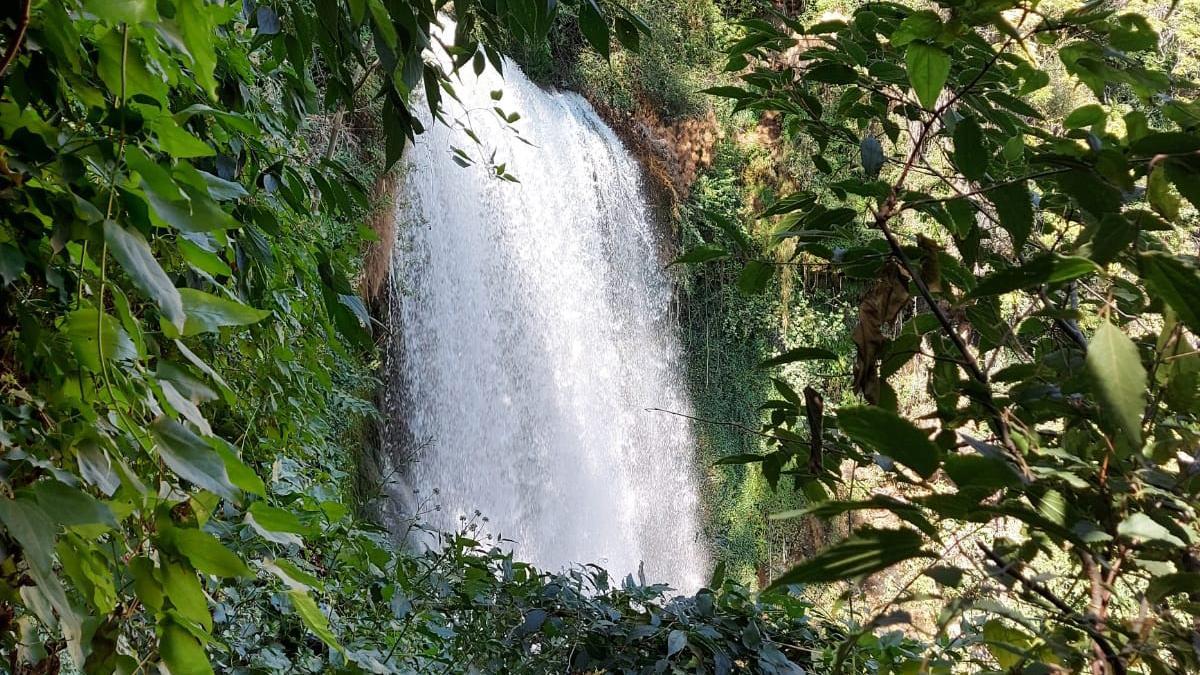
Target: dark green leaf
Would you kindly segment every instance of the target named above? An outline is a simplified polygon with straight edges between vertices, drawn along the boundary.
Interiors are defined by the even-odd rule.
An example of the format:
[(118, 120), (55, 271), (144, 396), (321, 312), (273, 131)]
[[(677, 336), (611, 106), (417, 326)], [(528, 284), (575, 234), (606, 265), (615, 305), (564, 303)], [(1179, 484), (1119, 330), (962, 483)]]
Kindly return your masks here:
[(917, 532), (907, 529), (888, 529), (862, 528), (846, 539), (822, 551), (786, 572), (772, 582), (766, 592), (775, 591), (789, 585), (828, 582), (849, 579), (880, 571), (902, 561), (916, 557), (933, 557), (922, 549), (924, 540)]
[(1030, 289), (1045, 284), (1062, 282), (1082, 277), (1097, 272), (1100, 268), (1089, 258), (1061, 256), (1054, 254), (1046, 254), (1032, 259), (1024, 266), (1001, 269), (983, 278), (970, 293), (971, 297), (983, 297), (1002, 294), (1021, 289)]
[(105, 221), (104, 226), (105, 240), (112, 251), (114, 257), (126, 271), (134, 285), (156, 303), (166, 323), (183, 330), (186, 318), (180, 293), (167, 276), (155, 258), (144, 238), (135, 231), (126, 229), (112, 221)]
[(954, 161), (965, 178), (974, 181), (982, 180), (986, 173), (988, 165), (988, 155), (983, 144), (983, 134), (977, 122), (970, 118), (966, 118), (957, 123), (953, 131), (954, 151)]
[(1119, 535), (1138, 541), (1157, 541), (1178, 547), (1186, 546), (1185, 542), (1173, 534), (1165, 527), (1144, 513), (1134, 513), (1129, 516), (1119, 523), (1117, 530)]
[(1160, 298), (1176, 312), (1182, 322), (1195, 332), (1200, 335), (1200, 289), (1200, 270), (1178, 258), (1162, 252), (1145, 252), (1139, 256), (1142, 276), (1153, 291), (1156, 297)]
[(1011, 235), (1015, 248), (1022, 249), (1033, 228), (1033, 210), (1031, 196), (1024, 180), (1002, 185), (986, 192), (988, 199), (995, 205), (1000, 224)]
[(1089, 104), (1076, 109), (1069, 114), (1065, 119), (1063, 124), (1066, 128), (1071, 129), (1090, 127), (1099, 123), (1105, 119), (1106, 114), (1102, 106), (1095, 104)]
[(167, 466), (179, 476), (206, 490), (230, 499), (237, 499), (240, 491), (231, 483), (223, 460), (205, 440), (177, 422), (161, 416), (149, 426), (160, 455)]
[(837, 416), (839, 429), (856, 442), (872, 451), (889, 457), (912, 469), (924, 478), (930, 477), (938, 468), (941, 462), (941, 451), (929, 438), (927, 434), (893, 412), (878, 407), (861, 406), (840, 409)]
[(754, 295), (764, 291), (774, 273), (774, 268), (771, 264), (755, 260), (747, 262), (739, 276), (737, 283), (739, 290), (746, 295)]
[(701, 245), (691, 249), (674, 260), (671, 264), (678, 264), (701, 263), (717, 259), (728, 257), (729, 253), (724, 248), (708, 245)]
[(236, 301), (223, 298), (191, 288), (184, 288), (178, 290), (186, 316), (186, 322), (180, 335), (189, 336), (205, 332), (217, 332), (221, 326), (239, 326), (255, 323), (271, 315), (270, 311), (256, 309)]
[(581, 0), (579, 6), (579, 21), (580, 29), (590, 45), (607, 60), (610, 56), (610, 39), (608, 22), (602, 10), (595, 0)]

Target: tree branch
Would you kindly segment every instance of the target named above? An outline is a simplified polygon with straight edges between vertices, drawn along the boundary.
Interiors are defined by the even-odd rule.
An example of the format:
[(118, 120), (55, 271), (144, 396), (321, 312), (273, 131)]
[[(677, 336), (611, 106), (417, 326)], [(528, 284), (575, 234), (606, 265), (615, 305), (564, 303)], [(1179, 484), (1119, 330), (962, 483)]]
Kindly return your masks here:
[(16, 30), (11, 39), (7, 49), (0, 61), (0, 78), (2, 78), (11, 64), (15, 61), (25, 37), (29, 23), (32, 0), (24, 0), (20, 15), (17, 22)]
[(1047, 601), (1066, 616), (1072, 619), (1072, 623), (1078, 625), (1090, 636), (1114, 675), (1126, 675), (1127, 671), (1122, 660), (1110, 643), (1095, 627), (1096, 620), (1082, 616), (1066, 602), (1040, 584), (1031, 580), (982, 542), (976, 542), (982, 552), (1006, 574), (1020, 582), (1030, 591)]

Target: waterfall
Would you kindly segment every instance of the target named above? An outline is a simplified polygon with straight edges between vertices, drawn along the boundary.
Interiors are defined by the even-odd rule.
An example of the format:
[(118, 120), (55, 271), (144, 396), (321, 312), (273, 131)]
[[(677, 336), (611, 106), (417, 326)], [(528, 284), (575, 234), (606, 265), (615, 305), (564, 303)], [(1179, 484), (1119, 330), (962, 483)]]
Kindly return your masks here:
[[(685, 591), (699, 587), (707, 564), (705, 546), (698, 537), (698, 501), (693, 432), (687, 419), (646, 408), (690, 412), (676, 327), (669, 310), (672, 290), (662, 259), (662, 237), (648, 207), (638, 164), (582, 96), (541, 89), (507, 61), (503, 77), (489, 68), (480, 77), (464, 71), (454, 86), (459, 102), (443, 96), (447, 124), (430, 124), (406, 155), (393, 274), (391, 370), (394, 414), (404, 431), (389, 433), (390, 452), (406, 455), (406, 482), (427, 494), (437, 488), (435, 523), (450, 529), (479, 509), (488, 518), (487, 531), (505, 537), (517, 558), (554, 571), (578, 563), (597, 563), (619, 577), (644, 567), (648, 582), (664, 582)], [(492, 159), (520, 182), (503, 181), (484, 163), (465, 168), (456, 163), (452, 148)], [(510, 126), (494, 113), (494, 105), (521, 118)]]

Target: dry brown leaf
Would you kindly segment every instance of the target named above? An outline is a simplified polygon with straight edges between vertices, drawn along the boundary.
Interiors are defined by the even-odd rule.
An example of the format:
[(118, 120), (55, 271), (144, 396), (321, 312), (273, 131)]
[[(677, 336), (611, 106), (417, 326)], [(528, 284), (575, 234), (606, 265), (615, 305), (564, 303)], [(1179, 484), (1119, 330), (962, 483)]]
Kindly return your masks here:
[(854, 390), (862, 395), (870, 404), (878, 404), (880, 385), (878, 373), (881, 349), (885, 341), (882, 328), (893, 321), (910, 298), (907, 287), (908, 276), (894, 260), (889, 259), (881, 269), (876, 284), (864, 297), (860, 306), (858, 321), (854, 329), (852, 338), (857, 348), (857, 354), (853, 375)]

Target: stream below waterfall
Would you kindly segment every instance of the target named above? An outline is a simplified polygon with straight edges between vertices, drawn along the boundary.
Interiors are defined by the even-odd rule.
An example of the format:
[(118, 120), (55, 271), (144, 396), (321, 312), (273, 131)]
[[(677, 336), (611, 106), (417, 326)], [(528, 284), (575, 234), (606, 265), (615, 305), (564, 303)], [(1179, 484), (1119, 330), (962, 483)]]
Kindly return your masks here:
[[(680, 344), (670, 308), (672, 286), (660, 255), (663, 245), (643, 188), (640, 166), (582, 96), (539, 88), (507, 60), (503, 77), (489, 68), (478, 78), (465, 67), (455, 91), (462, 101), (442, 96), (448, 125), (431, 123), (407, 153), (392, 268), (390, 374), (386, 451), (405, 459), (405, 483), (427, 494), (437, 488), (434, 524), (451, 529), (478, 510), (488, 518), (485, 531), (508, 539), (516, 557), (552, 571), (579, 563), (597, 563), (619, 577), (644, 567), (647, 580), (693, 591), (701, 584), (708, 562), (699, 527), (695, 438), (688, 419), (648, 408), (690, 413)], [(452, 147), (476, 157), (490, 155), (520, 182), (498, 179), (486, 165), (458, 166)], [(493, 105), (521, 117), (511, 128), (493, 112)], [(411, 488), (397, 488), (398, 497), (412, 504)]]

